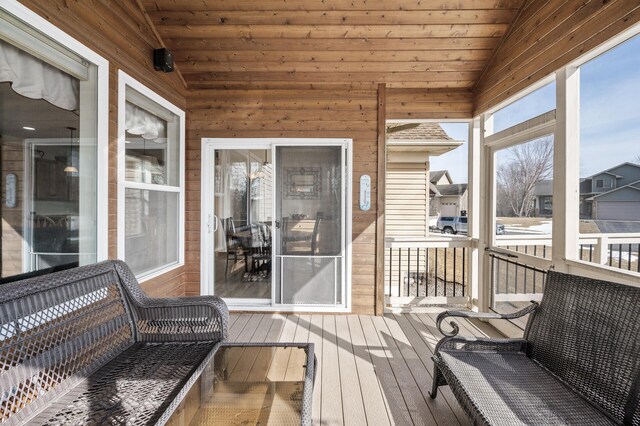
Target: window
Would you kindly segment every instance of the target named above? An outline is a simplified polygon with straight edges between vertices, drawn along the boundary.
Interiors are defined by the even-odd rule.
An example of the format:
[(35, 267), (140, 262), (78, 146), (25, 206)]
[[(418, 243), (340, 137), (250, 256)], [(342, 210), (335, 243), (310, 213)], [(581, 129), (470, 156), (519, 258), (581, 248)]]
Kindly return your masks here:
[(183, 264), (184, 233), (183, 228), (184, 194), (184, 112), (124, 73), (119, 72), (119, 199), (118, 254), (126, 261), (138, 278), (147, 279)]
[(0, 7), (0, 173), (3, 195), (0, 210), (3, 225), (0, 252), (0, 276), (7, 277), (48, 268), (89, 264), (107, 258), (107, 217), (106, 212), (107, 164), (97, 161), (97, 152), (107, 145), (107, 134), (98, 130), (106, 128), (108, 67), (107, 61), (75, 41), (43, 19), (17, 3)]
[(629, 271), (640, 272), (639, 252), (640, 240), (640, 148), (638, 136), (640, 130), (640, 35), (637, 35), (580, 66), (580, 117), (579, 246), (578, 256), (579, 260), (600, 264)]

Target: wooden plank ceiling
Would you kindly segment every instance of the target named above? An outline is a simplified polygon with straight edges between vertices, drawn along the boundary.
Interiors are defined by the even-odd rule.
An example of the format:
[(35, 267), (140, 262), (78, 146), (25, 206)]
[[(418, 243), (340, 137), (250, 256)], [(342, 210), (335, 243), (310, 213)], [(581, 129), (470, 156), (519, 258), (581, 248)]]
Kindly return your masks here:
[(474, 86), (525, 0), (238, 0), (141, 0), (165, 44), (174, 52), (177, 66), (191, 89), (251, 87), (272, 87), (297, 84), (306, 86), (330, 84), (367, 85), (385, 83), (391, 88), (470, 89)]

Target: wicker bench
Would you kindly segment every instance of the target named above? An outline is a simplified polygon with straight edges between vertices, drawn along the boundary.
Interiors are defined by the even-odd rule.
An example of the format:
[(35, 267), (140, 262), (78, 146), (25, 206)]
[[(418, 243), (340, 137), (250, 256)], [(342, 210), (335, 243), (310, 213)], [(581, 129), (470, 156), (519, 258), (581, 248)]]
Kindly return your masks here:
[[(443, 312), (437, 319), (438, 328), (446, 336), (437, 344), (434, 357), (435, 366), (432, 398), (436, 398), (438, 386), (448, 384), (465, 411), (470, 415), (475, 424), (509, 425), (526, 424), (560, 424), (593, 425), (616, 424), (640, 425), (640, 288), (549, 271), (543, 297), (539, 305), (535, 303), (519, 312), (507, 315), (466, 312)], [(451, 320), (452, 332), (442, 331), (441, 324), (446, 317), (513, 319), (530, 313), (523, 339), (489, 339), (457, 337), (458, 326)]]
[(169, 299), (151, 299), (145, 295), (127, 265), (118, 261), (109, 261), (6, 284), (0, 286), (0, 422), (7, 424), (127, 424), (142, 425), (164, 423), (189, 388), (199, 370), (226, 337), (228, 320), (227, 306), (217, 297), (196, 297)]

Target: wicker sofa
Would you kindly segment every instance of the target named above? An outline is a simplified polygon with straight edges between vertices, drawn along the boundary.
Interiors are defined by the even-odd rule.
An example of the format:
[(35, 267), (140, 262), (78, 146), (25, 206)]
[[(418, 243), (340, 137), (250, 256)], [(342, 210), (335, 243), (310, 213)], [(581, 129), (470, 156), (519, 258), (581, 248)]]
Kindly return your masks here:
[[(469, 414), (475, 424), (509, 425), (526, 424), (559, 424), (596, 425), (615, 424), (640, 425), (640, 288), (549, 271), (543, 297), (539, 305), (535, 303), (517, 313), (507, 315), (466, 312), (443, 312), (437, 319), (437, 326), (445, 336), (437, 345), (433, 359), (435, 363), (432, 398), (436, 398), (438, 386), (448, 384), (465, 411)], [(442, 322), (449, 317), (509, 319), (520, 317), (530, 313), (523, 339), (487, 339), (459, 337), (457, 324), (451, 320), (452, 332), (442, 330)]]
[(7, 284), (0, 286), (0, 414), (0, 422), (7, 424), (152, 424), (164, 422), (186, 392), (203, 362), (214, 353), (227, 334), (228, 314), (226, 305), (217, 297), (194, 297), (170, 299), (151, 299), (146, 296), (126, 264), (118, 261), (108, 261)]

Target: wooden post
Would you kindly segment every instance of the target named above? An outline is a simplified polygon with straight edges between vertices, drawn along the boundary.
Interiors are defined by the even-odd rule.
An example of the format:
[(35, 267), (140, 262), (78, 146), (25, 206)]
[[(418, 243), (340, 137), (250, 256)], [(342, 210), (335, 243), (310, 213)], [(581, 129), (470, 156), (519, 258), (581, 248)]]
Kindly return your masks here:
[(557, 271), (567, 272), (566, 259), (574, 260), (578, 258), (579, 216), (579, 103), (579, 89), (580, 85), (579, 68), (566, 67), (556, 73), (556, 96), (557, 100), (556, 117), (556, 129), (554, 141), (553, 192), (553, 227), (552, 231), (553, 263)]
[(386, 157), (386, 87), (384, 83), (378, 84), (378, 103), (377, 120), (378, 124), (377, 163), (377, 201), (376, 206), (377, 210), (376, 225), (376, 242), (375, 305), (375, 315), (384, 315), (384, 302), (385, 250), (385, 179)]
[[(480, 207), (480, 198), (481, 188), (480, 184), (481, 168), (481, 159), (482, 141), (480, 137), (481, 131), (479, 118), (475, 118), (469, 124), (468, 153), (468, 186), (469, 190), (468, 203), (468, 237), (477, 242), (480, 241), (481, 226), (483, 216)], [(481, 264), (483, 252), (481, 247), (474, 245), (469, 251), (469, 256), (467, 257), (468, 283), (467, 293), (470, 298), (470, 308), (479, 307), (479, 286), (481, 281)]]

